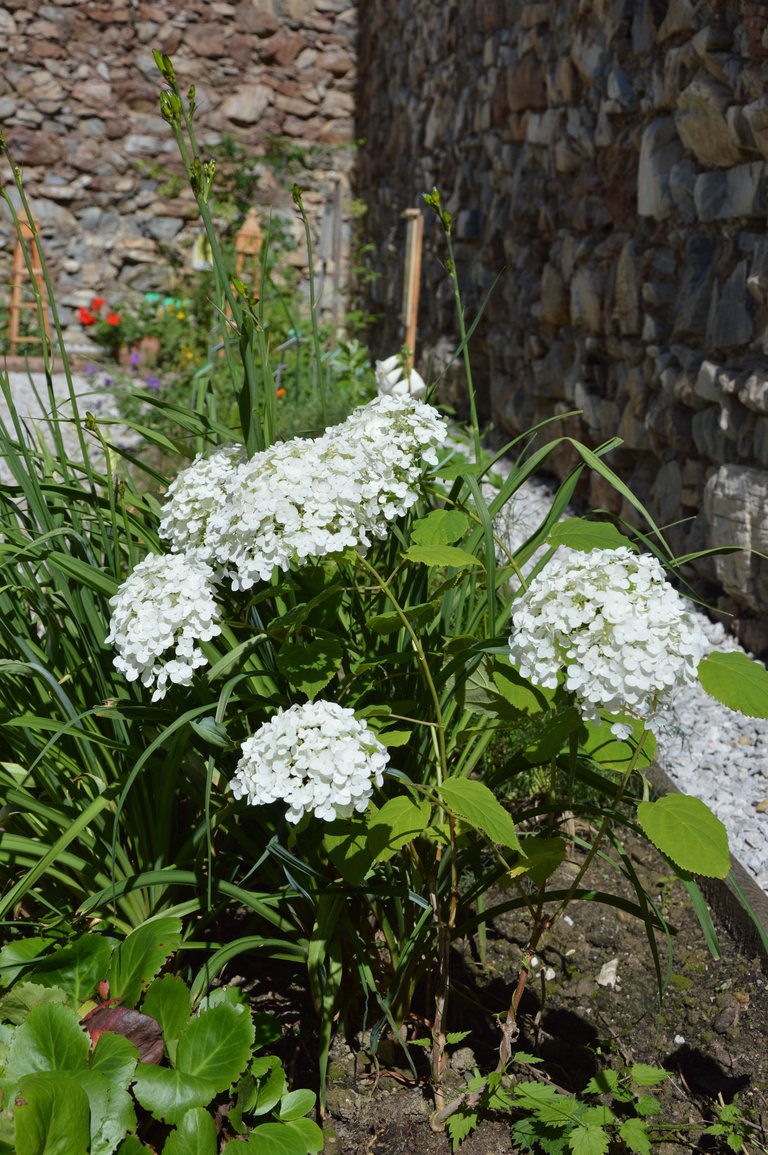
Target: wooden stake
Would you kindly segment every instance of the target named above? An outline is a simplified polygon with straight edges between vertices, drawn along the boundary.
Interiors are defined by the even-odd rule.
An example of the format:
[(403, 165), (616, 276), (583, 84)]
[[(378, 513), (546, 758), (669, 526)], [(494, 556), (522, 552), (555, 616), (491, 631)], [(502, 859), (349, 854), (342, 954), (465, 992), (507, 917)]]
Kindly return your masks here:
[(423, 215), (418, 208), (412, 208), (404, 211), (402, 215), (407, 221), (405, 267), (402, 320), (406, 330), (405, 341), (408, 352), (409, 365), (413, 368), (415, 357), (417, 322), (420, 286), (423, 233)]

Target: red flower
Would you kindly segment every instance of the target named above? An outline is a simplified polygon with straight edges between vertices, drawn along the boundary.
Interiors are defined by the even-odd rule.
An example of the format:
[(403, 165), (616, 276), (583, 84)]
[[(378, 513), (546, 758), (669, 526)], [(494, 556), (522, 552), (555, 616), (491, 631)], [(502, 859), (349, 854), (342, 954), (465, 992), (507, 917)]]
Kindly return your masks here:
[(112, 326), (116, 326), (120, 324), (121, 318), (118, 314), (112, 312), (107, 315), (106, 319), (106, 323)]
[(92, 311), (96, 311), (105, 305), (105, 299), (100, 297), (96, 297), (92, 299), (90, 307)]
[(80, 307), (78, 310), (78, 319), (82, 325), (87, 326), (93, 325), (95, 323), (96, 319), (90, 311), (84, 307)]

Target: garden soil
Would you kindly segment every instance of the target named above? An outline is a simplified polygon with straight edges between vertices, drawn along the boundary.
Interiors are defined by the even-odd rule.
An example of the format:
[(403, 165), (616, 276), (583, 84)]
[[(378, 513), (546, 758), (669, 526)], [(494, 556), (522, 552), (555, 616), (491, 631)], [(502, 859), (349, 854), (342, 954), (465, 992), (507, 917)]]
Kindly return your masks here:
[[(757, 1127), (745, 1150), (752, 1155), (768, 1142), (768, 979), (765, 958), (752, 957), (714, 916), (722, 958), (712, 958), (686, 892), (653, 849), (639, 840), (624, 843), (632, 864), (673, 929), (667, 990), (659, 1004), (657, 980), (644, 924), (631, 915), (594, 902), (575, 902), (539, 951), (521, 1003), (517, 1048), (543, 1058), (535, 1072), (567, 1091), (579, 1092), (598, 1070), (640, 1062), (666, 1068), (670, 1077), (653, 1092), (662, 1103), (661, 1121), (678, 1129), (653, 1142), (652, 1151), (665, 1155), (694, 1151), (729, 1151), (723, 1139), (702, 1135), (718, 1101), (734, 1101)], [(450, 1139), (430, 1128), (431, 1100), (426, 1076), (419, 1086), (390, 1039), (380, 1043), (377, 1068), (365, 1047), (370, 1036), (360, 1032), (346, 1041), (339, 1032), (331, 1049), (325, 1152), (333, 1155), (450, 1155)], [(450, 1030), (471, 1032), (452, 1050), (446, 1079), (449, 1094), (461, 1088), (475, 1065), (484, 1072), (494, 1068), (500, 1035), (497, 1022), (504, 1017), (517, 978), (528, 928), (517, 911), (498, 917), (489, 927), (484, 961), (474, 940), (459, 939), (453, 950)], [(252, 991), (259, 1009), (278, 1010), (294, 1049), (286, 1058), (297, 1086), (312, 1084), (312, 1040), (304, 1034), (310, 1013), (299, 977), (291, 992), (262, 978)], [(460, 1147), (461, 1155), (514, 1155), (510, 1117), (486, 1118)], [(593, 888), (635, 898), (613, 867), (597, 858), (585, 880)], [(668, 941), (660, 932), (657, 939), (663, 972), (667, 973)], [(566, 863), (560, 868), (565, 882), (577, 866)], [(521, 1078), (532, 1078), (533, 1067), (520, 1073)], [(613, 970), (616, 984), (605, 983)]]

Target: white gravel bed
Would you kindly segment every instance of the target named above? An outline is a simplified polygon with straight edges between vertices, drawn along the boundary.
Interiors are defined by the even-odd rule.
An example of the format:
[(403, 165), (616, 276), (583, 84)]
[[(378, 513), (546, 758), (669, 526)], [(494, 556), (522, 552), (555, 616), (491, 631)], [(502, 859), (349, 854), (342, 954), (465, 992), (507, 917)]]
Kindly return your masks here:
[[(712, 698), (698, 684), (684, 689), (676, 696), (670, 732), (658, 740), (656, 761), (680, 790), (698, 797), (707, 804), (726, 826), (732, 853), (768, 894), (768, 809), (761, 813), (757, 808), (768, 796), (768, 719), (755, 719), (728, 709)], [(550, 507), (553, 490), (545, 483), (535, 479), (526, 484), (504, 511), (503, 531), (512, 543), (519, 544), (539, 525)], [(739, 642), (719, 623), (712, 622), (702, 610), (690, 604), (714, 650), (739, 650)]]

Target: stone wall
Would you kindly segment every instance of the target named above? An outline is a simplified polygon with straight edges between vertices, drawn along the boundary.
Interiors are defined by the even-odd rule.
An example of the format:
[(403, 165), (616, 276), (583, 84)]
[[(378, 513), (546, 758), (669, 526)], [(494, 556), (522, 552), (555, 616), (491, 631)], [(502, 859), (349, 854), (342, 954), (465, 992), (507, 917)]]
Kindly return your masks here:
[[(400, 214), (435, 184), (454, 217), (454, 236), (468, 314), (473, 315), (498, 272), (505, 267), (472, 345), (485, 410), (503, 433), (516, 434), (538, 421), (579, 409), (582, 416), (563, 418), (549, 431), (574, 435), (594, 446), (618, 434), (624, 442), (608, 459), (668, 531), (678, 553), (726, 542), (768, 552), (768, 240), (766, 236), (766, 165), (768, 149), (768, 3), (743, 0), (403, 0), (368, 0), (360, 6), (358, 132), (365, 140), (356, 171), (360, 196), (368, 202), (367, 231), (376, 240), (370, 306), (380, 314), (379, 353), (398, 346), (404, 227)], [(733, 554), (702, 566), (698, 585), (718, 597), (747, 646), (768, 649), (768, 563), (750, 554)], [(435, 221), (427, 221), (417, 364), (424, 370), (430, 355), (440, 364), (457, 340), (451, 293), (440, 264), (445, 254)], [(594, 504), (629, 515), (627, 504), (597, 477), (588, 496)], [(561, 476), (573, 464), (565, 450), (555, 460)]]
[[(292, 178), (301, 182), (327, 274), (333, 279), (332, 259), (344, 254), (331, 218), (347, 197), (353, 138), (357, 14), (353, 0), (126, 0), (5, 0), (0, 9), (0, 126), (23, 176), (54, 275), (64, 325), (72, 325), (75, 309), (97, 295), (113, 300), (136, 291), (167, 289), (169, 267), (188, 268), (197, 219), (193, 197), (183, 178), (175, 142), (158, 109), (163, 84), (151, 53), (156, 48), (173, 58), (182, 93), (194, 82), (197, 94), (196, 130), (201, 151), (218, 144), (226, 134), (258, 158), (270, 136), (311, 149), (313, 168), (294, 177), (265, 164), (259, 168), (256, 196), (264, 227), (272, 210), (295, 220), (289, 189)], [(0, 292), (7, 292), (14, 240), (8, 206), (0, 205)], [(341, 245), (348, 241), (349, 221), (345, 219)], [(301, 265), (303, 247), (293, 259)]]

